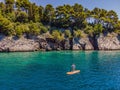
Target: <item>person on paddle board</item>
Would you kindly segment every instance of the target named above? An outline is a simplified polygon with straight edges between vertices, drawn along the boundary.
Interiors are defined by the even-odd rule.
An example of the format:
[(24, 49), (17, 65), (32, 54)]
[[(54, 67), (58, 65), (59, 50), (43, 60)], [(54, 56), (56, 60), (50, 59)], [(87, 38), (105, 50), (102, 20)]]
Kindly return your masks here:
[(71, 71), (75, 71), (76, 66), (74, 65), (76, 64), (72, 64), (71, 69)]

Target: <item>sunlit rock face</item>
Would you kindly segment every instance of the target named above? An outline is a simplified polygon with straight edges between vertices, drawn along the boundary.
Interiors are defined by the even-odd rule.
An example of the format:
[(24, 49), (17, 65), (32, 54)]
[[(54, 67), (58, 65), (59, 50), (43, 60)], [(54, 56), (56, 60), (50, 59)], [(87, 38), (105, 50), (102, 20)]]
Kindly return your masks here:
[(0, 44), (0, 51), (8, 51), (6, 52), (13, 51), (35, 51), (39, 49), (39, 42), (38, 44), (35, 40), (29, 39), (24, 38), (16, 39), (12, 37), (5, 37), (1, 39)]
[(3, 35), (0, 35), (0, 50), (1, 52), (5, 51), (3, 52), (8, 52), (25, 51), (35, 51), (42, 50), (46, 51), (59, 50), (95, 50), (95, 46), (96, 48), (97, 46), (98, 50), (120, 50), (120, 37), (119, 35), (115, 35), (103, 36), (104, 35), (95, 38), (95, 40), (89, 37), (79, 38), (67, 39), (69, 38), (62, 40), (64, 41), (58, 42), (56, 42), (55, 39), (51, 38), (41, 37), (36, 37), (28, 39), (29, 38), (23, 37), (19, 38), (15, 37), (7, 37)]
[(99, 50), (120, 50), (120, 36), (105, 36), (107, 37), (102, 36), (97, 39), (98, 45)]
[(88, 37), (84, 38), (74, 38), (73, 43), (73, 50), (93, 50), (94, 49)]

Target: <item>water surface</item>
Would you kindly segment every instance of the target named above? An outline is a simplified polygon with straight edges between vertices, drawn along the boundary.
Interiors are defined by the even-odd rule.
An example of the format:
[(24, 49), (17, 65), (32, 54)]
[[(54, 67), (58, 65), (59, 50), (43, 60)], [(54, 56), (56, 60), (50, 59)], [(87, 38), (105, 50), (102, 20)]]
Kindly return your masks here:
[[(0, 53), (0, 90), (120, 90), (120, 51), (62, 51), (56, 52), (58, 51), (55, 51), (51, 52), (30, 52), (4, 53)], [(72, 75), (66, 75), (66, 72), (69, 71), (72, 63), (75, 63), (77, 69), (81, 70), (82, 71), (78, 74)]]

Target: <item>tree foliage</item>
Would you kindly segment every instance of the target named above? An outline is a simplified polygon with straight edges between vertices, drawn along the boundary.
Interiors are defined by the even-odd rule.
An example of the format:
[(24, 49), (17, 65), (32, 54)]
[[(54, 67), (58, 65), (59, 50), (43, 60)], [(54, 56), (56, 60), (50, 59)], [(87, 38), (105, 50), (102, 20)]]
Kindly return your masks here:
[(58, 42), (62, 41), (64, 39), (61, 32), (57, 30), (54, 30), (52, 33), (53, 38)]
[[(73, 5), (66, 4), (61, 6), (57, 6), (55, 9), (51, 4), (46, 5), (45, 7), (41, 6), (36, 5), (38, 4), (33, 3), (28, 0), (4, 0), (4, 4), (3, 2), (0, 2), (0, 33), (5, 33), (3, 34), (10, 35), (15, 34), (19, 36), (25, 33), (37, 35), (48, 32), (48, 31), (51, 33), (52, 26), (59, 30), (56, 31), (52, 32), (53, 37), (58, 39), (59, 41), (61, 37), (62, 39), (61, 31), (59, 31), (60, 30), (63, 29), (64, 31), (63, 30), (65, 37), (71, 38), (69, 37), (74, 36), (80, 37), (81, 35), (81, 33), (85, 33), (89, 35), (90, 36), (95, 36), (105, 32), (114, 32), (119, 33), (120, 31), (120, 22), (118, 18), (118, 16), (116, 12), (112, 10), (107, 11), (107, 10), (95, 7), (93, 10), (90, 10), (77, 3), (76, 3)], [(50, 28), (45, 28), (48, 27)]]
[(69, 37), (71, 37), (71, 33), (70, 30), (65, 30), (64, 34), (65, 32), (65, 37), (71, 38)]
[(81, 30), (78, 30), (74, 31), (74, 37), (78, 37), (78, 38), (82, 37), (82, 33)]
[(40, 33), (40, 26), (38, 24), (34, 23), (30, 23), (29, 25), (29, 29), (30, 29), (28, 33), (34, 35), (39, 35)]
[(1, 16), (0, 17), (0, 32), (6, 35), (10, 35), (14, 34), (14, 27), (13, 23), (12, 23), (7, 19)]
[(16, 21), (18, 22), (25, 23), (28, 21), (28, 15), (24, 12), (22, 11), (18, 13), (16, 17)]

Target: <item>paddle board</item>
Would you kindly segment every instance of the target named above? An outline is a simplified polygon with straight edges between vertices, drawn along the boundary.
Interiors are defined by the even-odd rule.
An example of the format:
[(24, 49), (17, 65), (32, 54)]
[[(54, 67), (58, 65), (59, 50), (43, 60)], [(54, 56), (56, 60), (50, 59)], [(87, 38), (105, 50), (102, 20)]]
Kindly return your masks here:
[(76, 71), (67, 72), (66, 74), (72, 75), (73, 74), (79, 73), (81, 71), (79, 70), (74, 70)]

